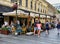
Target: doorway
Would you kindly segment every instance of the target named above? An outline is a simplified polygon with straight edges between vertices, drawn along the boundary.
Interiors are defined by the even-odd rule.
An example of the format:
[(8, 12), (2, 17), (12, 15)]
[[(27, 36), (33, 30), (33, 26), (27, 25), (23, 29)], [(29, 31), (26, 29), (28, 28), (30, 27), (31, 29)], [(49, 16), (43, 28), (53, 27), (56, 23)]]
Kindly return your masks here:
[(26, 27), (27, 23), (27, 18), (18, 18), (18, 19), (20, 22), (20, 26), (23, 26), (23, 22)]
[(3, 17), (2, 13), (0, 13), (0, 28), (4, 23), (4, 15)]
[(9, 25), (11, 24), (11, 20), (12, 22), (14, 17), (10, 16), (9, 16)]

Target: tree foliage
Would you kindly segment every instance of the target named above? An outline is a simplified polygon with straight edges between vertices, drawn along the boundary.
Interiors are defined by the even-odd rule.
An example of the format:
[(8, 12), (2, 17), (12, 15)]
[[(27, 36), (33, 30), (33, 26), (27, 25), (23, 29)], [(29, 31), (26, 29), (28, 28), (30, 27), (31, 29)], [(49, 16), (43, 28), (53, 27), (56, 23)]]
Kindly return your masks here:
[(58, 11), (57, 9), (58, 13), (60, 13), (59, 9)]

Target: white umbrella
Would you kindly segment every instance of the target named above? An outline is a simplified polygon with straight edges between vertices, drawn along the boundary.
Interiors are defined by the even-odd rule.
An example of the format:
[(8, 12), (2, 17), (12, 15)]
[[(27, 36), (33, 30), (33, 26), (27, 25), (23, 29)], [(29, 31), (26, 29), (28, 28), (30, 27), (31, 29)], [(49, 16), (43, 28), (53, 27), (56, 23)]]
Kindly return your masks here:
[[(4, 16), (15, 16), (16, 15), (16, 11), (11, 12), (3, 13)], [(28, 14), (23, 12), (25, 11), (17, 10), (17, 11), (17, 15), (24, 14)]]

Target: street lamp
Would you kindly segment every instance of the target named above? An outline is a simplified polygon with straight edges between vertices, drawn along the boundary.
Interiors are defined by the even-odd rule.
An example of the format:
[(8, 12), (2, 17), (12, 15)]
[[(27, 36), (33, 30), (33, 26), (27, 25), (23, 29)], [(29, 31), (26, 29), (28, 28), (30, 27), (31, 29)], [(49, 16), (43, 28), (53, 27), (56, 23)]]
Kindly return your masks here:
[(16, 23), (15, 21), (16, 25), (16, 30), (17, 28), (17, 23), (18, 13), (17, 15), (18, 4), (16, 0), (16, 3), (13, 4), (13, 10), (16, 10)]
[(17, 12), (18, 4), (16, 0), (16, 3), (13, 4), (13, 10), (16, 10), (16, 23), (17, 21), (17, 16), (18, 18)]

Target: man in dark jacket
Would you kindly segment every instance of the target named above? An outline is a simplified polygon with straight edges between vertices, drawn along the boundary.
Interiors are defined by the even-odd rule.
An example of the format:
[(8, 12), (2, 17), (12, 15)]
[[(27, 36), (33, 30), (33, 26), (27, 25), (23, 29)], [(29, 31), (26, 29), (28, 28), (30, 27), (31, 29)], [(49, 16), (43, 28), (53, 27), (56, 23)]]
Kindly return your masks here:
[(46, 34), (49, 34), (49, 22), (47, 20), (45, 24), (46, 28)]
[(57, 25), (58, 34), (59, 36), (60, 30), (60, 23), (59, 21)]

